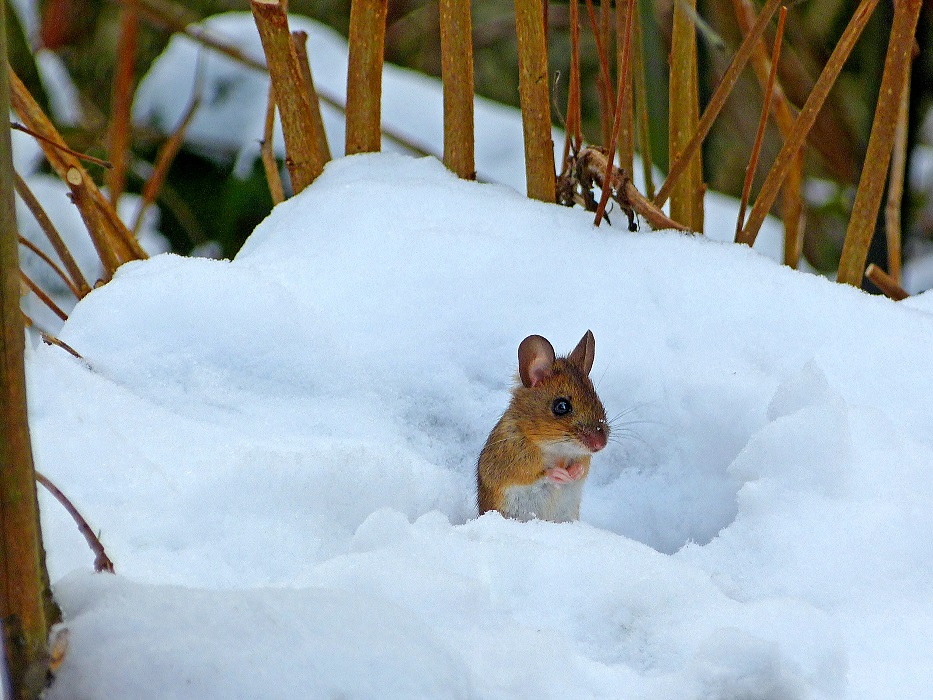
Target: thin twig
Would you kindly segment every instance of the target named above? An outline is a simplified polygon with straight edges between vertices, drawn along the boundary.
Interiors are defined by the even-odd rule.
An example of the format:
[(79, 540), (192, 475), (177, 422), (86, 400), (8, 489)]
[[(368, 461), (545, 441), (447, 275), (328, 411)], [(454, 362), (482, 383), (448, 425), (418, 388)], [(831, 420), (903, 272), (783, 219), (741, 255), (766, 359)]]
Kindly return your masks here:
[(125, 188), (130, 144), (131, 122), (131, 110), (134, 88), (134, 69), (137, 45), (139, 22), (137, 5), (129, 4), (120, 9), (119, 30), (116, 51), (116, 65), (113, 83), (111, 123), (109, 133), (109, 151), (114, 166), (108, 174), (107, 182), (109, 189), (110, 202), (115, 208)]
[(78, 526), (79, 530), (85, 538), (95, 556), (94, 567), (96, 572), (103, 572), (114, 573), (114, 564), (107, 555), (102, 544), (81, 514), (69, 499), (46, 477), (36, 470), (36, 480), (52, 494), (72, 517)]
[(63, 270), (46, 254), (33, 243), (29, 240), (21, 235), (19, 235), (19, 243), (23, 245), (45, 262), (62, 280), (68, 288), (74, 295), (77, 299), (81, 298), (80, 292), (74, 285)]
[(580, 131), (580, 80), (579, 57), (579, 7), (578, 0), (570, 0), (570, 31), (571, 49), (569, 86), (567, 99), (566, 118), (564, 123), (565, 133), (565, 140), (561, 163), (561, 172), (563, 176), (568, 171), (570, 154), (579, 152), (582, 142)]
[(38, 140), (74, 157), (94, 164), (109, 169), (114, 167), (112, 163), (74, 150), (21, 124), (17, 122), (10, 122), (10, 128), (27, 134)]
[(870, 264), (865, 271), (865, 276), (880, 290), (887, 296), (896, 301), (900, 301), (911, 296), (900, 285), (897, 280), (886, 273), (875, 264)]
[(71, 276), (74, 288), (78, 290), (78, 299), (82, 298), (91, 291), (90, 287), (70, 251), (36, 197), (26, 183), (19, 174), (14, 172), (14, 184), (17, 192), (28, 208), (60, 258), (65, 268)]
[(260, 153), (270, 194), (274, 205), (284, 202), (284, 189), (277, 160), (274, 151), (275, 96), (270, 82), (268, 93), (267, 107), (265, 119), (263, 139), (260, 144)]
[(758, 160), (770, 111), (774, 85), (780, 53), (787, 10), (786, 6), (782, 6), (779, 16), (777, 30), (772, 53), (770, 70), (764, 96), (758, 129), (749, 162), (746, 171), (739, 211), (737, 219), (735, 237), (738, 238), (741, 232), (752, 183), (757, 167)]
[(20, 271), (20, 275), (21, 279), (30, 290), (54, 313), (64, 321), (68, 320), (67, 314), (31, 279), (27, 276), (24, 272)]
[(668, 176), (654, 199), (654, 204), (659, 207), (665, 203), (679, 176), (686, 168), (701, 145), (735, 85), (742, 70), (747, 63), (758, 41), (774, 13), (783, 0), (767, 0), (750, 32), (747, 33), (712, 96), (698, 123), (696, 132), (680, 154), (670, 165)]
[(901, 276), (902, 252), (901, 208), (904, 187), (907, 153), (909, 107), (910, 99), (911, 66), (909, 64), (904, 72), (890, 169), (887, 199), (885, 212), (888, 271), (894, 281), (900, 284)]
[(633, 29), (633, 41), (635, 49), (632, 55), (632, 70), (634, 78), (635, 103), (638, 109), (638, 126), (640, 150), (645, 188), (645, 195), (650, 200), (654, 200), (655, 190), (653, 171), (653, 162), (649, 129), (649, 115), (643, 51), (642, 25), (641, 20), (640, 3), (636, 2)]
[(760, 228), (801, 148), (827, 96), (864, 27), (880, 0), (862, 0), (827, 62), (795, 122), (793, 133), (787, 138), (760, 190), (743, 229), (739, 242), (752, 246)]
[(610, 106), (614, 103), (611, 80), (609, 72), (608, 57), (603, 42), (593, 6), (592, 0), (586, 0), (587, 12), (596, 45), (599, 69), (599, 76), (597, 84), (601, 109), (601, 119), (603, 138), (606, 143), (611, 136), (611, 127), (613, 116), (609, 111)]
[[(612, 174), (613, 160), (616, 148), (616, 144), (623, 115), (623, 101), (629, 86), (623, 76), (627, 75), (630, 49), (631, 31), (634, 9), (634, 0), (628, 0), (628, 10), (623, 39), (624, 47), (619, 67), (619, 73), (620, 77), (615, 108), (613, 127), (609, 144), (607, 148), (607, 164), (603, 180), (604, 184), (609, 182)], [(594, 225), (599, 227), (610, 195), (610, 188), (604, 187), (602, 191), (600, 200), (595, 215)], [(623, 168), (623, 172), (628, 172)]]

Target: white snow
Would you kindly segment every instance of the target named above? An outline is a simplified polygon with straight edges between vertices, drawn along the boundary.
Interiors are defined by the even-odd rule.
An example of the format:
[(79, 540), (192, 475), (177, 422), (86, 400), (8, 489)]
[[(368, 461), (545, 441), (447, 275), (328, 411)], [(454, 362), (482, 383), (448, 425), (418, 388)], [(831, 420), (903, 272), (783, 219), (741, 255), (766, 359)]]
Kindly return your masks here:
[[(39, 346), (29, 356), (30, 406), (37, 463), (99, 528), (119, 575), (88, 574), (91, 558), (73, 525), (51, 498), (40, 496), (52, 578), (71, 630), (71, 649), (49, 698), (453, 697), (458, 698), (923, 698), (931, 688), (933, 528), (933, 393), (925, 355), (933, 342), (933, 316), (777, 265), (749, 249), (677, 234), (594, 229), (587, 213), (529, 201), (506, 187), (459, 181), (435, 161), (385, 154), (335, 160), (311, 188), (272, 211), (233, 262), (163, 256), (130, 265), (76, 307), (61, 336), (85, 357), (88, 367), (55, 347)], [(517, 345), (528, 333), (541, 333), (566, 352), (589, 327), (597, 339), (595, 378), (618, 437), (595, 459), (578, 524), (516, 523), (492, 514), (476, 519), (473, 465), (488, 432), (506, 405)]]

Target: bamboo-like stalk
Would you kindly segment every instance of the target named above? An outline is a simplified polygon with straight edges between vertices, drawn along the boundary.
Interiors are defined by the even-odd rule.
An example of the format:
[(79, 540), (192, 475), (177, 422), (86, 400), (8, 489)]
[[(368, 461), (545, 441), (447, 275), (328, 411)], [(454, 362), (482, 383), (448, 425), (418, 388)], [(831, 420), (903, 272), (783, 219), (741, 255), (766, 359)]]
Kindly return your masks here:
[(89, 228), (89, 232), (98, 250), (106, 248), (119, 264), (136, 259), (144, 259), (148, 257), (82, 166), (79, 160), (68, 147), (49, 119), (42, 111), (11, 68), (8, 72), (12, 107), (28, 128), (43, 137), (38, 141), (49, 162), (60, 177), (66, 181), (69, 170), (76, 170), (86, 193), (79, 208), (86, 208), (81, 212), (85, 222), (92, 220), (96, 222), (95, 228)]
[[(623, 103), (630, 88), (629, 84), (620, 79), (614, 113), (614, 123), (609, 143), (606, 149), (607, 157), (607, 162), (603, 181), (604, 185), (595, 216), (594, 225), (599, 227), (612, 189), (606, 184), (612, 181), (613, 155), (616, 150), (616, 141), (620, 133), (624, 116)], [(620, 76), (628, 73), (632, 23), (634, 12), (634, 4), (636, 0), (627, 0), (626, 21), (618, 36), (623, 47), (619, 63)], [(630, 172), (623, 169), (626, 175), (630, 178)]]
[(638, 116), (638, 132), (643, 174), (645, 182), (645, 196), (651, 201), (655, 196), (655, 188), (653, 172), (653, 162), (649, 129), (649, 117), (645, 70), (640, 3), (636, 2), (634, 6), (633, 34), (632, 39), (635, 49), (632, 55), (632, 65), (634, 98)]
[(131, 107), (134, 89), (134, 68), (138, 36), (139, 19), (137, 7), (133, 4), (127, 4), (120, 9), (119, 32), (116, 50), (116, 65), (112, 96), (111, 119), (109, 133), (109, 153), (113, 168), (108, 172), (107, 181), (111, 203), (115, 208), (125, 188), (130, 143), (131, 123)]
[(798, 268), (803, 249), (804, 237), (804, 202), (803, 191), (804, 169), (804, 151), (801, 147), (791, 164), (782, 187), (781, 214), (784, 226), (784, 264), (794, 269)]
[(188, 128), (200, 104), (200, 96), (196, 89), (179, 123), (169, 138), (159, 149), (154, 165), (152, 173), (143, 186), (141, 202), (132, 227), (134, 235), (138, 234), (146, 211), (155, 201), (166, 179), (171, 165), (184, 143), (184, 138)]
[(600, 109), (600, 119), (603, 143), (607, 145), (611, 137), (613, 117), (612, 108), (614, 101), (611, 78), (609, 70), (608, 55), (599, 23), (595, 14), (592, 0), (586, 0), (587, 12), (596, 47), (599, 71), (597, 79), (597, 87)]
[(365, 152), (378, 152), (381, 148), (381, 97), (387, 0), (352, 0), (350, 18), (346, 116), (346, 142), (345, 151), (347, 155)]
[[(612, 17), (611, 4), (608, 0), (600, 2), (599, 23), (598, 31), (601, 44), (606, 55), (607, 68), (610, 61), (612, 38)], [(604, 145), (608, 144), (611, 137), (611, 131), (615, 118), (613, 108), (616, 100), (610, 70), (609, 73), (610, 77), (605, 94), (606, 99), (605, 112), (610, 118), (603, 120), (604, 125), (608, 122), (610, 132), (604, 132)]]
[[(696, 0), (680, 0), (674, 3), (670, 61), (669, 98), (669, 162), (674, 163), (697, 132), (698, 120), (697, 112), (699, 99), (697, 69), (696, 30), (692, 15), (696, 8)], [(697, 199), (697, 191), (703, 189), (701, 153), (699, 147), (687, 160), (684, 176), (680, 178), (670, 193), (670, 217), (695, 231), (703, 230), (698, 224), (702, 214), (694, 210)], [(684, 8), (681, 3), (685, 4), (693, 13)]]
[(755, 201), (738, 242), (752, 246), (759, 230), (799, 152), (830, 90), (860, 34), (875, 8), (880, 0), (862, 0), (832, 53), (795, 122), (793, 131), (782, 147)]
[(895, 301), (900, 301), (911, 296), (900, 286), (899, 282), (874, 264), (870, 264), (865, 271), (865, 276), (888, 297)]
[(774, 43), (769, 73), (764, 93), (759, 125), (749, 162), (747, 166), (736, 227), (736, 238), (740, 235), (744, 221), (744, 217), (761, 148), (771, 106), (778, 64), (786, 17), (787, 9), (784, 5), (780, 12)]
[(264, 135), (260, 147), (260, 153), (270, 193), (274, 206), (285, 200), (283, 184), (280, 176), (278, 163), (274, 151), (275, 96), (270, 82), (268, 94), (267, 105), (264, 127)]
[(82, 298), (91, 291), (90, 287), (68, 248), (41, 205), (24, 180), (14, 171), (14, 184), (17, 192), (40, 226), (70, 276), (78, 298)]
[(863, 168), (841, 256), (837, 280), (860, 287), (864, 272), (869, 248), (875, 229), (893, 147), (904, 82), (904, 75), (909, 69), (916, 28), (923, 0), (899, 0), (896, 4), (879, 95)]
[(654, 198), (654, 204), (658, 207), (663, 206), (680, 176), (691, 161), (694, 154), (700, 149), (701, 145), (735, 85), (742, 70), (745, 66), (771, 18), (783, 0), (767, 0), (750, 32), (746, 34), (712, 96), (696, 128), (696, 132), (674, 161), (671, 161), (667, 177)]
[(307, 52), (307, 45), (308, 33), (302, 30), (292, 31), (291, 36), (311, 106), (314, 137), (317, 144), (317, 152), (325, 164), (332, 159), (320, 108), (320, 101), (314, 83)]
[(516, 0), (515, 5), (519, 68), (519, 86), (525, 149), (527, 197), (553, 203), (556, 198), (554, 156), (551, 130), (547, 51), (544, 22), (544, 8), (542, 0)]
[(621, 116), (615, 117), (620, 123), (617, 141), (617, 147), (619, 166), (631, 176), (633, 171), (634, 151), (634, 123), (632, 77), (631, 49), (626, 49), (626, 42), (631, 43), (631, 32), (627, 27), (634, 26), (634, 17), (638, 12), (637, 3), (633, 4), (617, 0), (616, 5), (617, 91), (622, 97), (618, 100)]
[(323, 170), (324, 160), (318, 152), (310, 100), (288, 27), (286, 12), (278, 0), (251, 0), (251, 6), (268, 64), (272, 84), (281, 120), (286, 149), (286, 165), (289, 171), (293, 191), (297, 194), (307, 187)]
[(120, 258), (123, 251), (118, 251), (116, 245), (103, 234), (107, 229), (99, 208), (92, 201), (91, 187), (93, 183), (88, 175), (76, 167), (72, 167), (67, 171), (64, 179), (71, 192), (72, 201), (78, 209), (87, 229), (91, 233), (91, 237), (103, 267), (103, 282), (109, 281), (118, 267), (125, 261)]
[(579, 29), (579, 0), (570, 0), (569, 11), (571, 50), (569, 85), (565, 124), (565, 141), (561, 164), (561, 175), (567, 174), (570, 164), (569, 160), (571, 152), (578, 153), (582, 145), (580, 100), (581, 92), (580, 86), (579, 45), (580, 40)]
[(474, 84), (472, 42), (472, 26), (469, 0), (440, 0), (439, 9), (444, 111), (444, 164), (463, 179), (475, 179), (474, 134)]
[(48, 668), (46, 647), (50, 626), (59, 616), (51, 594), (42, 543), (26, 405), (26, 386), (24, 360), (25, 336), (20, 307), (18, 235), (16, 227), (11, 143), (9, 126), (10, 92), (8, 85), (5, 6), (0, 5), (0, 114), (5, 115), (0, 124), (0, 622), (3, 634), (3, 646), (13, 699), (32, 700), (42, 693)]
[(904, 189), (907, 153), (909, 106), (910, 98), (911, 66), (908, 65), (903, 77), (892, 155), (885, 212), (888, 273), (898, 285), (901, 280), (902, 254), (901, 206)]

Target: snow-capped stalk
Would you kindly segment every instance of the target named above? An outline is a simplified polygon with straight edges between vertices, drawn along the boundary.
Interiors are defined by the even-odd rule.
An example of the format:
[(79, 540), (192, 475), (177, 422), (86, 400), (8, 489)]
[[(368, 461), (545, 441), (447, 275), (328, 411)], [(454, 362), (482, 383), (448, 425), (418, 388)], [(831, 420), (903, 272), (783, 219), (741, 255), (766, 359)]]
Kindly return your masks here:
[(116, 206), (125, 187), (130, 144), (131, 122), (131, 107), (134, 90), (134, 67), (136, 55), (139, 21), (138, 10), (135, 4), (127, 4), (120, 9), (119, 34), (117, 45), (117, 53), (111, 105), (111, 119), (108, 136), (109, 146), (109, 157), (113, 167), (107, 172), (107, 183), (109, 191), (110, 202)]
[(108, 260), (101, 259), (107, 269), (108, 261), (113, 269), (129, 260), (144, 259), (148, 257), (132, 234), (119, 218), (115, 210), (105, 198), (72, 150), (68, 148), (63, 139), (14, 72), (8, 69), (11, 105), (28, 129), (39, 135), (38, 142), (52, 167), (61, 178), (70, 184), (68, 176), (72, 170), (77, 174), (71, 176), (83, 189), (81, 202), (75, 202), (88, 228), (89, 233), (99, 253), (105, 249)]
[(844, 243), (837, 277), (838, 281), (857, 286), (861, 285), (869, 248), (875, 229), (893, 147), (905, 75), (910, 66), (915, 31), (923, 0), (899, 0), (895, 5), (894, 15), (879, 95), (863, 168)]
[[(677, 0), (674, 4), (670, 62), (669, 101), (669, 162), (673, 163), (698, 131), (699, 106), (696, 28), (690, 10), (696, 11), (696, 0)], [(705, 189), (702, 177), (701, 151), (698, 147), (687, 160), (685, 172), (670, 193), (670, 217), (694, 231), (702, 231), (703, 216), (702, 199)]]
[[(15, 700), (38, 698), (44, 687), (48, 666), (47, 642), (50, 625), (60, 617), (51, 594), (42, 543), (33, 463), (27, 417), (24, 359), (25, 333), (20, 308), (20, 291), (18, 239), (15, 217), (12, 151), (8, 118), (0, 124), (0, 282), (0, 436), (0, 620), (3, 627), (3, 643), (12, 695)], [(10, 107), (7, 67), (5, 8), (0, 6), (0, 113), (8, 115)]]
[(270, 78), (281, 120), (286, 149), (286, 162), (294, 193), (300, 193), (323, 171), (324, 158), (318, 151), (310, 99), (290, 34), (285, 10), (278, 0), (251, 0), (251, 8), (260, 35), (270, 74)]
[(548, 70), (544, 7), (542, 0), (516, 0), (515, 5), (519, 68), (519, 86), (525, 149), (526, 183), (528, 197), (547, 202), (554, 202), (556, 197), (556, 179), (551, 127)]
[[(794, 124), (794, 129), (779, 152), (750, 212), (742, 232), (735, 242), (753, 245), (765, 217), (773, 204), (784, 181), (794, 164), (798, 154), (821, 108), (853, 47), (877, 5), (879, 0), (862, 0), (818, 78)], [(764, 8), (758, 18), (766, 13)]]
[(352, 0), (350, 18), (346, 116), (346, 144), (345, 151), (348, 155), (363, 152), (378, 152), (381, 148), (381, 97), (387, 0)]
[(291, 32), (292, 41), (303, 77), (311, 106), (312, 120), (318, 153), (325, 163), (332, 158), (320, 109), (320, 101), (314, 83), (307, 52), (308, 33), (302, 30)]
[(444, 164), (463, 179), (475, 179), (474, 134), (474, 111), (473, 107), (474, 81), (472, 45), (472, 26), (469, 0), (440, 0), (439, 7), (444, 113)]
[(767, 0), (751, 30), (745, 36), (712, 96), (701, 118), (691, 139), (677, 156), (676, 160), (671, 160), (667, 177), (654, 198), (654, 205), (660, 208), (667, 200), (678, 179), (691, 161), (693, 156), (700, 148), (705, 138), (735, 85), (742, 70), (748, 62), (758, 40), (762, 35), (769, 21), (783, 0)]

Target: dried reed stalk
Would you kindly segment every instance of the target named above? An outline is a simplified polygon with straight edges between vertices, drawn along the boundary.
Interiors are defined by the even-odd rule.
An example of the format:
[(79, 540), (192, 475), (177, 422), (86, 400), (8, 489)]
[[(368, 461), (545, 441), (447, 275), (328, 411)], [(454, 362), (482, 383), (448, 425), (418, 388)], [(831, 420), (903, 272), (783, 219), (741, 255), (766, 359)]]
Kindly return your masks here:
[(894, 143), (898, 114), (904, 90), (904, 77), (910, 66), (915, 32), (923, 0), (899, 0), (895, 5), (894, 15), (879, 95), (863, 168), (841, 256), (837, 280), (860, 287), (864, 272), (869, 248), (875, 229)]
[(691, 161), (694, 154), (700, 149), (701, 145), (735, 85), (742, 70), (747, 63), (758, 41), (774, 13), (783, 0), (767, 0), (750, 32), (746, 34), (712, 96), (697, 125), (696, 131), (690, 141), (670, 164), (668, 175), (654, 199), (654, 204), (659, 207), (663, 206), (680, 176)]
[[(11, 101), (13, 108), (30, 129), (42, 137), (39, 142), (49, 162), (61, 178), (67, 181), (69, 172), (76, 171), (80, 186), (85, 190), (78, 206), (85, 222), (94, 221), (94, 227), (88, 229), (98, 251), (107, 250), (107, 256), (111, 263), (115, 260), (117, 266), (128, 261), (148, 257), (82, 166), (79, 160), (67, 146), (48, 118), (42, 111), (14, 72), (10, 69), (9, 73)], [(107, 269), (108, 264), (101, 258)]]
[(80, 292), (66, 274), (52, 259), (33, 243), (21, 235), (19, 237), (19, 243), (25, 247), (47, 264), (65, 284), (69, 290), (77, 299), (81, 298)]
[(630, 59), (631, 49), (626, 45), (631, 43), (631, 28), (634, 24), (634, 17), (638, 12), (637, 3), (633, 4), (617, 0), (615, 18), (616, 22), (617, 74), (617, 94), (621, 95), (618, 101), (620, 115), (613, 117), (620, 123), (617, 139), (617, 146), (619, 165), (623, 170), (631, 175), (633, 171), (634, 151), (634, 121), (632, 79), (632, 67), (633, 63)]
[(102, 544), (87, 522), (74, 505), (57, 486), (41, 473), (36, 471), (36, 479), (60, 503), (71, 516), (76, 523), (80, 532), (95, 555), (94, 568), (97, 573), (105, 572), (114, 573), (114, 566), (112, 560), (108, 557)]
[(865, 276), (880, 290), (887, 296), (895, 301), (900, 301), (910, 296), (900, 285), (898, 281), (874, 264), (870, 264), (865, 272)]
[(892, 155), (885, 212), (888, 272), (893, 280), (899, 284), (901, 279), (902, 256), (901, 243), (902, 239), (901, 222), (901, 204), (903, 196), (906, 167), (911, 73), (911, 66), (908, 65), (903, 77)]
[(759, 125), (749, 162), (747, 166), (737, 221), (735, 234), (736, 238), (740, 235), (744, 221), (744, 217), (761, 148), (771, 106), (777, 70), (787, 11), (786, 5), (780, 11), (768, 76), (764, 93)]
[[(617, 101), (615, 106), (613, 127), (606, 153), (609, 154), (603, 179), (604, 184), (611, 181), (613, 164), (613, 155), (616, 151), (616, 143), (621, 129), (624, 116), (623, 103), (626, 98), (626, 94), (630, 92), (630, 85), (620, 77), (617, 95)], [(629, 56), (630, 50), (632, 21), (634, 13), (634, 0), (628, 0), (626, 11), (626, 21), (619, 34), (620, 42), (623, 47), (622, 54), (619, 61), (619, 76), (625, 76), (629, 70)], [(604, 187), (601, 196), (595, 215), (594, 225), (598, 227), (601, 222), (611, 191), (609, 187)], [(630, 171), (623, 167), (622, 171), (630, 178)]]
[[(669, 98), (669, 160), (672, 164), (684, 150), (696, 133), (699, 120), (698, 109), (699, 98), (696, 35), (696, 27), (693, 19), (697, 0), (678, 0), (674, 5), (670, 61)], [(695, 208), (705, 188), (702, 179), (702, 165), (701, 152), (698, 147), (687, 161), (684, 173), (670, 192), (670, 217), (694, 231), (702, 231), (702, 209)]]
[(286, 165), (289, 171), (293, 191), (297, 194), (307, 187), (323, 170), (324, 160), (317, 148), (317, 141), (314, 135), (314, 123), (309, 96), (288, 27), (286, 12), (278, 0), (251, 0), (251, 7), (269, 67), (270, 77), (281, 120), (286, 149)]
[(439, 9), (444, 111), (444, 164), (463, 179), (476, 179), (474, 149), (474, 84), (470, 0), (440, 0)]
[(82, 298), (91, 291), (90, 287), (70, 251), (45, 211), (25, 181), (14, 171), (14, 184), (17, 192), (28, 208), (44, 233), (70, 276), (77, 298)]
[(267, 108), (265, 119), (263, 139), (260, 146), (260, 153), (270, 193), (274, 206), (285, 200), (283, 184), (280, 176), (278, 163), (274, 151), (275, 96), (270, 82), (268, 93)]
[(67, 321), (68, 317), (66, 313), (28, 276), (24, 272), (20, 271), (20, 278), (24, 285), (48, 308), (63, 321)]
[(515, 5), (519, 68), (519, 85), (524, 137), (527, 193), (530, 198), (553, 203), (556, 199), (553, 144), (551, 130), (546, 39), (544, 21), (544, 8), (542, 0), (516, 0)]
[(579, 29), (579, 0), (570, 0), (569, 15), (571, 37), (571, 50), (569, 86), (565, 125), (565, 142), (563, 152), (561, 170), (563, 176), (567, 171), (571, 152), (578, 153), (582, 145), (581, 123), (579, 45), (580, 40)]
[(637, 106), (639, 143), (645, 187), (645, 195), (650, 200), (655, 198), (655, 187), (653, 173), (653, 162), (649, 129), (649, 117), (644, 58), (644, 53), (640, 7), (640, 3), (636, 2), (634, 8), (633, 34), (632, 41), (635, 47), (632, 57), (632, 65), (635, 105)]
[(120, 11), (119, 32), (116, 50), (116, 63), (112, 96), (111, 119), (109, 133), (109, 153), (113, 168), (108, 172), (107, 179), (110, 201), (115, 208), (125, 188), (131, 132), (131, 107), (134, 90), (134, 68), (138, 36), (139, 20), (137, 7), (131, 3), (122, 7)]
[(608, 54), (603, 39), (603, 35), (593, 7), (592, 0), (586, 0), (587, 10), (591, 28), (596, 46), (599, 71), (597, 79), (597, 88), (600, 107), (600, 118), (603, 142), (607, 144), (611, 137), (613, 117), (612, 108), (614, 101), (608, 59)]
[(324, 163), (328, 162), (332, 159), (320, 108), (320, 100), (313, 79), (307, 52), (307, 45), (308, 33), (302, 30), (292, 31), (291, 36), (305, 84), (311, 106), (314, 135), (317, 145), (317, 150)]
[(753, 245), (758, 232), (801, 148), (830, 90), (860, 34), (876, 6), (879, 0), (862, 0), (832, 53), (795, 122), (793, 132), (785, 141), (755, 201), (738, 242)]
[(71, 192), (71, 199), (78, 209), (86, 228), (91, 234), (91, 238), (103, 266), (103, 282), (109, 281), (118, 267), (131, 258), (121, 259), (126, 251), (115, 241), (106, 235), (107, 228), (99, 207), (95, 206), (91, 192), (92, 182), (89, 175), (75, 167), (70, 167), (66, 173), (64, 179)]
[(346, 144), (345, 151), (347, 155), (365, 152), (378, 152), (381, 148), (381, 94), (387, 0), (352, 0), (350, 17), (346, 117)]

